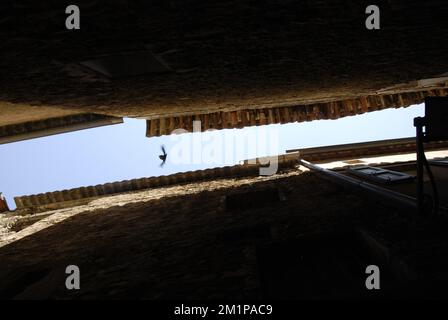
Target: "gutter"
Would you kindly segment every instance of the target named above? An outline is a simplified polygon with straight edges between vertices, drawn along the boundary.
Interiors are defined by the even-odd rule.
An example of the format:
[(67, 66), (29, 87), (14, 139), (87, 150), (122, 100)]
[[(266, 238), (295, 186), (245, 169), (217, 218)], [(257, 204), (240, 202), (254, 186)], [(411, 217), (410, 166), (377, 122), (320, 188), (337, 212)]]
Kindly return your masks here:
[(418, 212), (418, 206), (417, 199), (385, 188), (338, 173), (321, 167), (304, 160), (300, 158), (299, 163), (309, 169), (342, 186), (363, 191), (370, 195), (375, 199), (379, 198), (388, 204), (393, 204), (395, 207), (409, 211), (410, 210), (416, 213)]

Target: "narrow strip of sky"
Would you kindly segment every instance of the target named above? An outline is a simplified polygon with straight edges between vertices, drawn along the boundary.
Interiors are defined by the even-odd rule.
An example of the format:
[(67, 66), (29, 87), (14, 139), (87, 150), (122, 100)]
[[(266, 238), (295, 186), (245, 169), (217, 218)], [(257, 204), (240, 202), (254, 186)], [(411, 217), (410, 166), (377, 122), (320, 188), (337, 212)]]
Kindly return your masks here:
[[(169, 153), (176, 145), (180, 136), (176, 137), (171, 136), (157, 137), (149, 139), (145, 137), (145, 128), (146, 124), (144, 120), (126, 119), (123, 124), (80, 131), (9, 144), (0, 145), (0, 191), (4, 193), (11, 207), (14, 207), (13, 196), (33, 194), (129, 179), (170, 174), (219, 166), (235, 164), (244, 159), (280, 154), (289, 149), (388, 139), (414, 136), (413, 118), (424, 114), (423, 104), (406, 108), (385, 110), (334, 120), (326, 120), (298, 123), (209, 132), (200, 134), (203, 145), (224, 144), (215, 147), (227, 152), (229, 145), (238, 143), (241, 137), (253, 132), (257, 137), (274, 135), (278, 135), (278, 146), (270, 145), (266, 148), (248, 148), (242, 152), (236, 152), (227, 162), (207, 164), (201, 163), (188, 163), (175, 165), (168, 161), (164, 167), (160, 167), (160, 146), (165, 145)], [(187, 134), (190, 138), (195, 134)], [(228, 139), (222, 139), (226, 135)]]

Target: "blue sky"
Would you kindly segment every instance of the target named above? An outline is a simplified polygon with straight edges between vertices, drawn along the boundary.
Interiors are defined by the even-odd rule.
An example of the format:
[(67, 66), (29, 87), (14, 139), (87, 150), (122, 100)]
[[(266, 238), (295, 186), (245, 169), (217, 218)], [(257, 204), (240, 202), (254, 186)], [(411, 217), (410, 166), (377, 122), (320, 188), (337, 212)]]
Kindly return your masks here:
[[(424, 114), (423, 104), (406, 108), (384, 110), (336, 120), (327, 120), (219, 131), (208, 133), (146, 138), (146, 120), (125, 119), (124, 124), (110, 126), (80, 131), (15, 143), (0, 145), (0, 190), (7, 199), (10, 207), (15, 208), (13, 197), (59, 190), (136, 178), (171, 174), (177, 172), (193, 170), (232, 164), (244, 159), (283, 153), (290, 149), (388, 139), (414, 136), (413, 118)], [(192, 141), (202, 139), (201, 146), (207, 145), (212, 148), (221, 149), (225, 154), (229, 145), (237, 144), (242, 140), (241, 136), (254, 134), (258, 137), (272, 137), (277, 143), (268, 143), (268, 148), (249, 148), (242, 153), (236, 153), (225, 162), (209, 164), (199, 163), (195, 164), (191, 163), (177, 164), (168, 161), (164, 167), (160, 167), (160, 146), (165, 145), (170, 158), (170, 152), (182, 141)], [(275, 144), (276, 148), (269, 147)]]

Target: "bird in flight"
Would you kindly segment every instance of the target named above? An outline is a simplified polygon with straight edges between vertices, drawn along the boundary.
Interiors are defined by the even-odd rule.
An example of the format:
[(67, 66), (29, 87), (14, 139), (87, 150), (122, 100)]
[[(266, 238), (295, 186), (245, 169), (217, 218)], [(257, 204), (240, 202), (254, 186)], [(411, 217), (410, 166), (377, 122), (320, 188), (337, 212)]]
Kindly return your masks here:
[(159, 157), (162, 161), (162, 164), (161, 162), (160, 167), (163, 167), (165, 163), (167, 158), (167, 154), (165, 150), (165, 148), (162, 144), (161, 148), (163, 153), (162, 155), (159, 155)]

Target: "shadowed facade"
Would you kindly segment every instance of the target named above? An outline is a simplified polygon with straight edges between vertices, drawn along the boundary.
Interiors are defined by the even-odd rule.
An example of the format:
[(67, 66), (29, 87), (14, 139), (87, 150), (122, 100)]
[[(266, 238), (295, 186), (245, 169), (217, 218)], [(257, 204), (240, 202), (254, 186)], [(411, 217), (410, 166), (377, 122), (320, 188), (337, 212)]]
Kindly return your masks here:
[[(220, 128), (332, 118), (385, 108), (404, 106), (422, 99), (414, 97), (436, 88), (422, 88), (418, 80), (437, 78), (448, 72), (447, 56), (448, 48), (442, 36), (448, 29), (446, 17), (448, 10), (447, 1), (377, 1), (381, 11), (381, 29), (370, 31), (365, 26), (367, 1), (334, 0), (330, 1), (232, 1), (171, 1), (161, 4), (155, 1), (81, 1), (77, 3), (81, 11), (82, 22), (80, 31), (66, 30), (64, 25), (66, 1), (23, 1), (19, 4), (13, 1), (4, 1), (0, 6), (10, 15), (0, 21), (0, 34), (7, 40), (0, 43), (2, 76), (0, 94), (0, 110), (5, 113), (16, 105), (45, 108), (102, 114), (118, 117), (136, 117), (150, 119), (149, 135), (163, 135), (166, 127), (184, 127), (185, 117), (208, 117), (208, 125)], [(110, 79), (82, 66), (80, 62), (147, 50), (172, 71), (165, 74), (152, 74)], [(366, 105), (365, 101), (382, 99), (386, 88), (394, 88), (392, 100)], [(443, 95), (446, 83), (441, 85), (442, 91), (431, 94)], [(118, 59), (115, 64), (126, 64)]]

